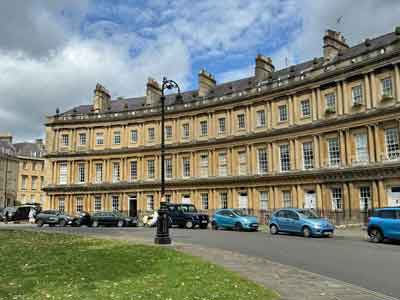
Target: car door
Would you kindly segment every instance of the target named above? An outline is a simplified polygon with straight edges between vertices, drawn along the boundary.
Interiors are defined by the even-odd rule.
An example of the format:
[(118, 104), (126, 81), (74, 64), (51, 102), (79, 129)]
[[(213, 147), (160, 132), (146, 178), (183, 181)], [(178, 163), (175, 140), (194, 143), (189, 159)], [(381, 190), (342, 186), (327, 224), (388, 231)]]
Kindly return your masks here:
[(395, 238), (396, 234), (396, 223), (397, 219), (396, 212), (397, 211), (389, 209), (385, 209), (380, 211), (381, 226), (383, 230), (384, 234), (385, 237), (390, 238)]
[(286, 215), (287, 217), (288, 227), (288, 231), (293, 232), (301, 232), (301, 229), (302, 225), (299, 216), (296, 212), (292, 211), (287, 211)]
[(287, 210), (280, 210), (276, 215), (276, 219), (280, 230), (283, 231), (289, 231), (289, 224), (287, 216)]
[(396, 210), (397, 218), (393, 221), (395, 222), (394, 226), (394, 230), (395, 229), (393, 234), (395, 239), (399, 239), (400, 241), (400, 210)]

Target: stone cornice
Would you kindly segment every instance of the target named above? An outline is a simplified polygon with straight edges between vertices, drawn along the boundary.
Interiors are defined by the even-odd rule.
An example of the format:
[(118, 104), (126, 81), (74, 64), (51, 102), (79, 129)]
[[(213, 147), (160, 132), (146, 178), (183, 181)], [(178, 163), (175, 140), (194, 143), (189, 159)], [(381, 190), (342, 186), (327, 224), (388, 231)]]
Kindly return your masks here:
[[(166, 150), (173, 151), (179, 150), (186, 151), (191, 151), (197, 147), (217, 147), (224, 144), (235, 143), (251, 142), (257, 139), (282, 137), (286, 135), (292, 135), (301, 136), (305, 131), (307, 135), (313, 135), (318, 134), (324, 131), (332, 131), (327, 127), (341, 125), (340, 129), (344, 129), (352, 123), (359, 121), (368, 121), (369, 118), (376, 118), (372, 121), (376, 123), (393, 119), (392, 114), (400, 113), (400, 106), (397, 105), (388, 107), (371, 110), (365, 112), (349, 115), (344, 115), (336, 118), (320, 120), (308, 124), (289, 126), (291, 127), (268, 130), (263, 132), (251, 133), (243, 135), (231, 136), (224, 138), (217, 138), (201, 141), (196, 141), (184, 143), (166, 144)], [(45, 158), (67, 158), (110, 155), (118, 155), (138, 153), (146, 153), (159, 151), (159, 144), (153, 146), (127, 147), (116, 149), (93, 150), (74, 152), (62, 152), (47, 154)]]
[[(215, 177), (166, 180), (166, 188), (208, 188), (218, 186), (226, 187), (227, 186), (261, 186), (265, 187), (274, 186), (283, 186), (295, 183), (307, 184), (322, 183), (337, 183), (384, 179), (389, 178), (398, 178), (400, 175), (400, 162), (385, 163), (378, 163), (360, 167), (352, 167), (336, 169), (322, 169), (307, 171), (294, 171), (282, 173), (275, 173), (263, 175), (239, 176)], [(76, 184), (70, 185), (54, 185), (45, 187), (43, 190), (48, 193), (71, 192), (83, 192), (122, 191), (132, 189), (157, 189), (160, 185), (160, 181), (142, 181), (80, 185)]]
[[(356, 75), (361, 75), (366, 72), (363, 68), (367, 67), (371, 70), (398, 63), (399, 59), (400, 50), (387, 52), (388, 53), (340, 68), (325, 72), (318, 76), (300, 81), (294, 81), (287, 85), (272, 89), (268, 89), (264, 91), (260, 88), (258, 93), (247, 93), (244, 95), (233, 98), (226, 94), (223, 101), (215, 101), (211, 98), (203, 98), (192, 102), (190, 107), (181, 107), (177, 110), (170, 111), (166, 110), (166, 116), (181, 113), (187, 114), (193, 111), (201, 113), (202, 111), (209, 112), (210, 108), (225, 106), (230, 106), (238, 102), (242, 105), (241, 101), (258, 101), (262, 98), (268, 99), (272, 99), (303, 92), (303, 91), (331, 83), (333, 77), (339, 76), (339, 80), (345, 80)], [(62, 125), (76, 124), (88, 124), (125, 121), (145, 122), (147, 120), (153, 120), (160, 117), (156, 107), (150, 107), (146, 110), (156, 109), (154, 113), (149, 113), (137, 116), (130, 115), (125, 112), (118, 112), (119, 117), (114, 117), (115, 113), (110, 113), (110, 117), (103, 118), (99, 119), (95, 118), (87, 118), (66, 120), (58, 119), (48, 122), (45, 125), (50, 127)], [(201, 101), (206, 101), (209, 103), (198, 105)]]

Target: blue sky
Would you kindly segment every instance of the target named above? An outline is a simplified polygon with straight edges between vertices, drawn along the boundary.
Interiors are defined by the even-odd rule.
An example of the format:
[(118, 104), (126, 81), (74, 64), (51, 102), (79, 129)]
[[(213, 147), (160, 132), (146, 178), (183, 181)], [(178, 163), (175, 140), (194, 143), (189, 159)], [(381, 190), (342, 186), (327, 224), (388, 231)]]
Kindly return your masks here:
[[(119, 96), (128, 97), (144, 95), (147, 78), (152, 77), (159, 81), (164, 75), (179, 82), (183, 90), (197, 89), (197, 73), (203, 68), (212, 73), (219, 83), (254, 75), (254, 57), (259, 53), (272, 57), (273, 63), (277, 69), (322, 55), (322, 38), (325, 30), (329, 28), (342, 31), (350, 45), (391, 31), (399, 24), (400, 2), (396, 0), (377, 1), (373, 0), (354, 1), (348, 0), (325, 1), (321, 0), (229, 0), (222, 1), (208, 0), (197, 1), (181, 0), (116, 1), (96, 0), (15, 0), (11, 1), (0, 1), (0, 132), (10, 132), (15, 135), (17, 140), (31, 140), (37, 137), (43, 137), (45, 116), (53, 114), (58, 106), (62, 111), (81, 104), (90, 104), (94, 86), (99, 82), (106, 86), (115, 98)], [(335, 24), (338, 17), (342, 17), (341, 24)]]

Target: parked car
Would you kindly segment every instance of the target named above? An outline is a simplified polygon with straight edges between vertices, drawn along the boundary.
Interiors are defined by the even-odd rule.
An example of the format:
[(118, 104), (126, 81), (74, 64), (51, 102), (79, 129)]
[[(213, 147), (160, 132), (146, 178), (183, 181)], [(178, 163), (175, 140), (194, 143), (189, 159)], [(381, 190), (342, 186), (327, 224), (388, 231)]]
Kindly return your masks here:
[(279, 232), (283, 232), (301, 234), (305, 237), (318, 236), (332, 236), (334, 232), (334, 227), (328, 220), (317, 215), (313, 210), (309, 209), (305, 209), (285, 208), (286, 209), (281, 209), (272, 214), (269, 224), (271, 234), (278, 234)]
[(386, 207), (388, 208), (375, 209), (371, 217), (369, 218), (367, 230), (370, 241), (377, 243), (382, 242), (385, 238), (387, 239), (400, 240), (400, 207), (392, 207), (394, 208)]
[(74, 219), (74, 217), (66, 214), (62, 212), (53, 210), (45, 210), (41, 212), (36, 216), (36, 223), (38, 227), (42, 227), (43, 225), (48, 224), (49, 226), (53, 226), (58, 225), (63, 227), (67, 225), (73, 225)]
[(79, 212), (78, 215), (74, 216), (72, 224), (72, 226), (90, 226), (92, 225), (92, 221), (91, 216), (88, 212)]
[(92, 225), (93, 227), (97, 227), (101, 225), (108, 226), (116, 226), (120, 227), (131, 226), (136, 227), (138, 224), (138, 219), (135, 217), (130, 217), (126, 216), (119, 212), (115, 211), (110, 211), (112, 212), (97, 212), (93, 213), (91, 219)]
[(212, 218), (212, 228), (216, 230), (220, 228), (239, 230), (237, 231), (244, 230), (257, 231), (259, 226), (257, 218), (254, 216), (250, 216), (241, 210), (235, 209), (220, 209), (215, 212)]
[(203, 229), (207, 228), (209, 223), (209, 218), (208, 214), (198, 212), (195, 206), (191, 204), (176, 204), (168, 203), (167, 206), (169, 218), (169, 225), (172, 226), (176, 225), (180, 227), (185, 227), (189, 229), (196, 227), (199, 227)]
[(2, 212), (2, 218), (4, 222), (15, 221), (21, 221), (28, 220), (29, 218), (29, 213), (31, 209), (35, 209), (36, 211), (40, 211), (40, 207), (35, 205), (20, 205), (22, 206), (8, 207), (4, 208)]

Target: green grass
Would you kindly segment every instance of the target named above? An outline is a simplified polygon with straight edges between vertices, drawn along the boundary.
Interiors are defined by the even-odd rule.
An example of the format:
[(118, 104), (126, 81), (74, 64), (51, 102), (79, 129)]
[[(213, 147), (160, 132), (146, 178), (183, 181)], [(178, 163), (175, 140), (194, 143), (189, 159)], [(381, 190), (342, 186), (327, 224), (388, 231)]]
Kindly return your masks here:
[(37, 300), (48, 299), (92, 299), (189, 300), (223, 299), (236, 300), (242, 299), (251, 300), (261, 299), (265, 300), (277, 298), (274, 293), (221, 268), (198, 259), (167, 248), (137, 245), (133, 245), (123, 242), (100, 240), (69, 235), (15, 231), (0, 231), (0, 299), (33, 299)]

